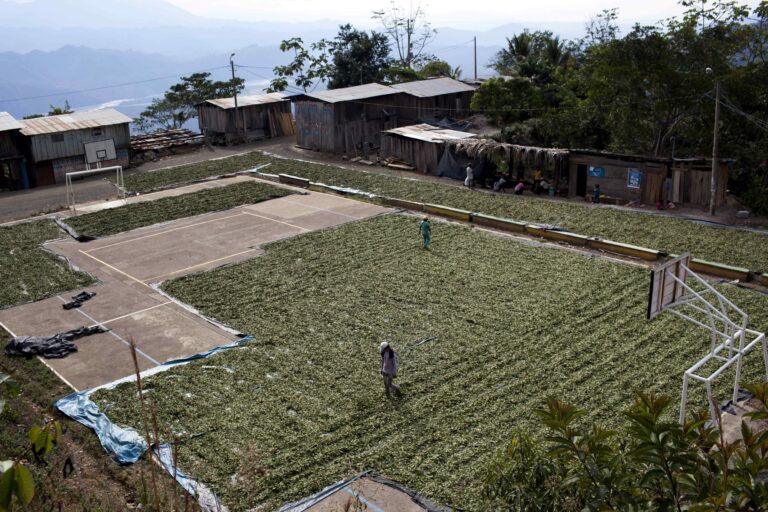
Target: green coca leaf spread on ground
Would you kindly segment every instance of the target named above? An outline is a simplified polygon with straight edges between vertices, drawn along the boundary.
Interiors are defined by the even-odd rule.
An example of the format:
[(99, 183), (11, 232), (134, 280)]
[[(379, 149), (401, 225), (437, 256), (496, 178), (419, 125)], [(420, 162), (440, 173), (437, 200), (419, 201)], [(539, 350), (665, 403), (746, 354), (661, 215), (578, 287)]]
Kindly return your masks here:
[(0, 228), (0, 309), (17, 304), (35, 301), (57, 293), (92, 284), (94, 280), (86, 274), (73, 271), (65, 261), (39, 247), (45, 241), (60, 238), (65, 236), (51, 220), (42, 220)]
[(217, 188), (208, 189), (172, 197), (166, 197), (153, 201), (136, 203), (113, 209), (104, 210), (68, 219), (67, 221), (80, 235), (106, 236), (154, 224), (211, 212), (225, 210), (246, 204), (252, 204), (273, 198), (287, 195), (293, 192), (286, 189), (259, 182), (244, 182)]
[[(421, 250), (417, 218), (391, 215), (272, 243), (267, 254), (239, 264), (169, 282), (163, 289), (205, 313), (256, 337), (249, 345), (145, 379), (147, 401), (156, 408), (164, 439), (179, 436), (179, 467), (211, 487), (231, 510), (245, 510), (265, 503), (265, 511), (309, 494), (354, 472), (371, 468), (404, 483), (437, 502), (448, 502), (470, 509), (477, 508), (482, 467), (506, 443), (514, 427), (542, 428), (531, 412), (551, 394), (591, 411), (585, 420), (616, 426), (635, 389), (655, 390), (679, 396), (683, 371), (708, 352), (709, 335), (669, 313), (647, 322), (648, 271), (565, 250), (533, 246), (468, 227), (432, 222), (432, 251)], [(141, 427), (134, 384), (96, 393), (93, 398), (117, 423)], [(387, 339), (400, 354), (402, 399), (385, 399), (379, 371), (378, 343)], [(768, 328), (768, 297), (723, 285), (724, 292), (752, 315), (754, 328)], [(762, 365), (758, 352), (746, 363), (745, 380), (758, 376)], [(715, 390), (726, 398), (733, 374), (725, 372)], [(702, 386), (691, 386), (691, 404), (705, 404)]]
[(384, 196), (438, 204), (529, 222), (554, 224), (578, 233), (646, 247), (670, 253), (691, 252), (694, 257), (748, 268), (754, 271), (768, 272), (768, 236), (757, 233), (708, 226), (683, 219), (613, 209), (528, 196), (494, 195), (470, 191), (446, 184), (408, 179), (292, 160), (270, 158), (257, 152), (245, 155), (172, 168), (166, 170), (133, 174), (125, 179), (127, 189), (140, 192), (192, 180), (253, 168), (260, 164), (271, 163), (266, 171), (274, 174), (285, 173), (332, 185), (349, 187)]

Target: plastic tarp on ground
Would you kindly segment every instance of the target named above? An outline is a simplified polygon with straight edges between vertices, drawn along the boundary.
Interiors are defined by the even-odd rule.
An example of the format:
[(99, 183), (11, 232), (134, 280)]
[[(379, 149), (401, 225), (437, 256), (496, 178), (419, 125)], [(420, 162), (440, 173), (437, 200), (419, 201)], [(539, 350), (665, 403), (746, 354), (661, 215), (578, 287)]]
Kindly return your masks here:
[(463, 155), (458, 155), (449, 149), (446, 149), (443, 153), (437, 168), (434, 174), (440, 177), (446, 177), (462, 181), (466, 178), (466, 169), (468, 165), (472, 164), (474, 179), (477, 184), (478, 183), (493, 176), (493, 170), (491, 165), (482, 157), (471, 158)]
[[(54, 406), (67, 416), (95, 431), (104, 449), (118, 462), (122, 464), (131, 464), (136, 462), (147, 449), (146, 443), (140, 434), (134, 429), (127, 427), (121, 427), (112, 423), (109, 419), (90, 398), (95, 391), (106, 389), (112, 389), (123, 383), (135, 381), (135, 376), (129, 376), (111, 383), (84, 391), (74, 392), (54, 402)], [(141, 373), (142, 379), (177, 366), (187, 364), (195, 360), (208, 358), (219, 352), (241, 346), (254, 338), (249, 336), (225, 345), (219, 346), (202, 353), (170, 361)]]

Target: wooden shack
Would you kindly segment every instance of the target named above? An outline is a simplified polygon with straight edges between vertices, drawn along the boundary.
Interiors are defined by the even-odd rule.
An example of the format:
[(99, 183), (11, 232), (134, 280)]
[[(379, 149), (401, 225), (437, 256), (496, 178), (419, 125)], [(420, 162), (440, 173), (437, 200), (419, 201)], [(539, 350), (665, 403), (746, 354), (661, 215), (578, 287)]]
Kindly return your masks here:
[(431, 174), (436, 174), (438, 165), (446, 147), (446, 142), (474, 138), (477, 134), (440, 128), (427, 124), (419, 124), (391, 129), (382, 133), (381, 148), (380, 155), (382, 159), (395, 159), (411, 165), (418, 171)]
[(398, 126), (398, 111), (405, 103), (405, 94), (393, 88), (374, 83), (364, 85), (299, 95), (293, 97), (296, 123), (297, 145), (302, 148), (337, 154), (362, 155), (367, 157), (372, 150), (380, 146), (381, 132)]
[(66, 173), (86, 169), (84, 144), (112, 140), (116, 151), (116, 158), (102, 162), (103, 166), (121, 165), (126, 167), (129, 163), (130, 131), (129, 125), (133, 120), (114, 109), (100, 109), (92, 111), (75, 112), (67, 114), (30, 119), (19, 121), (22, 125), (21, 134), (27, 138), (28, 153), (31, 159), (30, 180), (33, 187), (64, 182)]
[[(652, 205), (669, 202), (705, 206), (709, 205), (711, 166), (711, 160), (701, 159), (675, 159), (613, 153), (588, 150), (570, 150), (569, 161), (569, 197), (579, 196), (586, 197), (592, 193), (596, 184), (600, 185), (601, 192), (608, 197), (623, 201), (636, 201), (642, 204)], [(720, 174), (717, 181), (717, 194), (716, 205), (720, 206), (725, 202), (728, 176), (728, 161), (724, 160), (720, 164)]]
[(258, 140), (291, 135), (295, 134), (291, 110), (291, 102), (282, 92), (264, 94), (239, 96), (237, 110), (239, 125), (236, 124), (235, 103), (233, 97), (207, 100), (197, 105), (198, 121), (200, 131), (208, 141), (214, 144), (231, 144), (239, 140), (238, 129), (242, 132), (245, 141)]
[(441, 77), (391, 85), (391, 87), (407, 94), (407, 99), (401, 117), (415, 122), (440, 117), (462, 118), (469, 115), (471, 100), (476, 88), (463, 82), (446, 77)]
[(24, 151), (23, 138), (20, 132), (23, 125), (6, 112), (0, 112), (0, 190), (17, 190), (29, 188), (29, 183), (24, 155)]

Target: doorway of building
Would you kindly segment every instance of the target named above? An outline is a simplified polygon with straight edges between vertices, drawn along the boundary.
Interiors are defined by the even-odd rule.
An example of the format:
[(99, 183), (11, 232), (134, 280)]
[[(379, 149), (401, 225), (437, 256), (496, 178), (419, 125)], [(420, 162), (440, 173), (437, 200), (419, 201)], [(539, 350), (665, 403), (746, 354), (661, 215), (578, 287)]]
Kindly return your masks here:
[(577, 164), (576, 190), (576, 195), (584, 197), (586, 196), (587, 188), (587, 176), (588, 166), (585, 164)]

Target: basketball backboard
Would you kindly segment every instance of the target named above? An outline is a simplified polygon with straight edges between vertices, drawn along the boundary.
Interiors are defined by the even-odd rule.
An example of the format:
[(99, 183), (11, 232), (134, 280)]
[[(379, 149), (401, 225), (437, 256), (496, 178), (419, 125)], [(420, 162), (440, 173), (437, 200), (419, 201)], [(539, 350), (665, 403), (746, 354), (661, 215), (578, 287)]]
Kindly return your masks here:
[(659, 265), (651, 271), (651, 278), (647, 316), (648, 319), (652, 319), (664, 310), (663, 309), (681, 298), (685, 292), (685, 288), (680, 282), (685, 283), (687, 275), (687, 269), (691, 255), (687, 253)]
[(106, 161), (117, 160), (116, 151), (113, 139), (103, 140), (84, 144), (86, 160), (87, 164), (94, 164)]

